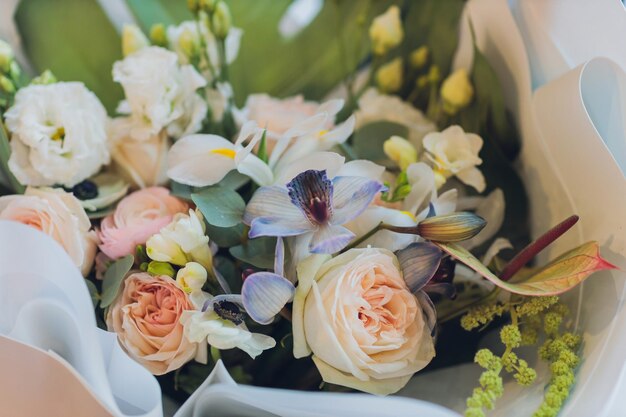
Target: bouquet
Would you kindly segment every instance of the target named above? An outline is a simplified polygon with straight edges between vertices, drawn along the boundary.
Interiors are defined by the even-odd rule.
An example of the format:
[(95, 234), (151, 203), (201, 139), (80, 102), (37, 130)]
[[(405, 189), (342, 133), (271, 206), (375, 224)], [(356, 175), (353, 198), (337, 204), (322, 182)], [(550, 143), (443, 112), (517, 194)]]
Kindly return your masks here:
[[(544, 265), (534, 265), (533, 258), (580, 220), (574, 214), (533, 241), (529, 241), (527, 197), (513, 164), (520, 149), (515, 128), (503, 105), (498, 78), (477, 49), (472, 70), (450, 69), (454, 44), (431, 41), (416, 45), (412, 34), (422, 6), (371, 3), (356, 16), (344, 17), (348, 2), (332, 2), (325, 9), (361, 28), (359, 35), (343, 41), (336, 65), (344, 65), (338, 86), (318, 102), (298, 94), (279, 99), (266, 93), (239, 93), (241, 78), (231, 77), (243, 38), (257, 36), (236, 27), (237, 18), (225, 0), (190, 0), (187, 5), (190, 19), (171, 26), (156, 22), (145, 34), (137, 25), (125, 25), (121, 35), (122, 54), (112, 67), (112, 80), (123, 88), (124, 98), (110, 112), (84, 83), (59, 81), (50, 70), (29, 79), (7, 44), (0, 41), (0, 161), (6, 181), (0, 199), (0, 219), (21, 222), (49, 235), (61, 245), (85, 278), (101, 327), (115, 333), (126, 354), (157, 376), (164, 392), (181, 401), (195, 390), (221, 359), (237, 381), (261, 386), (340, 392), (356, 390), (379, 395), (396, 394), (417, 373), (473, 359), (483, 370), (467, 403), (466, 417), (484, 416), (503, 393), (503, 379), (510, 375), (520, 386), (536, 385), (536, 371), (519, 348), (530, 345), (549, 366), (551, 377), (535, 416), (556, 416), (575, 382), (582, 336), (573, 331), (569, 308), (558, 297), (600, 270), (616, 268), (601, 256), (596, 241), (575, 247)], [(482, 331), (498, 329), (502, 349), (475, 349)]]

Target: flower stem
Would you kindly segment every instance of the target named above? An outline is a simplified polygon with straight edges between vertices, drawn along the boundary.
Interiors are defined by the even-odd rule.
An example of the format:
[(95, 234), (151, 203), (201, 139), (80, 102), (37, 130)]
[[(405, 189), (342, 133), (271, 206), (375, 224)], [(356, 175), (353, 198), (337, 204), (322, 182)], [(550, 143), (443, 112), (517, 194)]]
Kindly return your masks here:
[(579, 218), (576, 214), (568, 218), (542, 235), (536, 240), (528, 245), (511, 260), (502, 271), (500, 275), (500, 280), (507, 281), (512, 277), (523, 267), (539, 253), (549, 245), (555, 241), (577, 223)]

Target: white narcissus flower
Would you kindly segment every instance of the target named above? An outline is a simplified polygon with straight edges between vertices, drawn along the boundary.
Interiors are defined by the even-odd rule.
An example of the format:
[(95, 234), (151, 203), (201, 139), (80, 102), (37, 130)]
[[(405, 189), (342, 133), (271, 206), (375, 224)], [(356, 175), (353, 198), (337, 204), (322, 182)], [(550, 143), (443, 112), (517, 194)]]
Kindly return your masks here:
[(121, 84), (125, 92), (126, 100), (121, 102), (117, 112), (130, 115), (133, 125), (129, 135), (137, 140), (148, 140), (166, 129), (169, 135), (176, 138), (198, 131), (207, 112), (207, 103), (197, 94), (196, 89), (206, 86), (206, 80), (190, 65), (179, 65), (176, 54), (161, 47), (146, 47), (115, 63), (113, 69), (113, 79)]
[(359, 109), (355, 112), (356, 122), (355, 129), (357, 130), (368, 124), (378, 122), (392, 122), (405, 126), (408, 131), (406, 138), (414, 145), (419, 152), (422, 148), (422, 139), (427, 133), (435, 131), (436, 127), (434, 123), (425, 117), (423, 113), (410, 104), (401, 100), (398, 96), (386, 95), (380, 93), (374, 88), (369, 88), (359, 100)]
[(384, 55), (391, 49), (397, 46), (402, 42), (404, 35), (400, 14), (400, 10), (398, 6), (392, 5), (385, 13), (374, 18), (369, 29), (369, 34), (372, 45), (373, 53), (377, 55)]
[(464, 132), (460, 126), (454, 125), (442, 131), (430, 133), (424, 137), (423, 144), (427, 158), (433, 163), (438, 188), (451, 176), (455, 176), (464, 183), (473, 187), (479, 192), (483, 192), (486, 186), (484, 176), (477, 166), (482, 164), (482, 159), (478, 155), (484, 142), (478, 135)]
[(98, 241), (95, 231), (91, 230), (91, 223), (80, 203), (73, 195), (60, 189), (44, 188), (27, 188), (25, 195), (12, 195), (0, 197), (0, 220), (7, 220), (19, 222), (35, 228), (48, 235), (58, 242), (65, 250), (84, 276), (88, 275), (94, 260)]
[(205, 312), (184, 312), (180, 322), (184, 325), (184, 332), (188, 340), (193, 343), (201, 343), (205, 341), (210, 345), (221, 350), (236, 348), (241, 349), (254, 359), (265, 350), (272, 348), (276, 345), (275, 339), (262, 334), (249, 332), (244, 323), (238, 324), (226, 319), (221, 318), (215, 311), (210, 310)]
[(71, 187), (98, 172), (102, 166), (108, 164), (110, 159), (106, 130), (107, 116), (105, 109), (96, 96), (81, 83), (75, 82), (64, 82), (47, 85), (32, 85), (20, 89), (15, 97), (15, 103), (5, 114), (6, 125), (11, 133), (11, 156), (8, 163), (10, 169), (21, 184), (34, 186), (50, 186), (58, 184)]

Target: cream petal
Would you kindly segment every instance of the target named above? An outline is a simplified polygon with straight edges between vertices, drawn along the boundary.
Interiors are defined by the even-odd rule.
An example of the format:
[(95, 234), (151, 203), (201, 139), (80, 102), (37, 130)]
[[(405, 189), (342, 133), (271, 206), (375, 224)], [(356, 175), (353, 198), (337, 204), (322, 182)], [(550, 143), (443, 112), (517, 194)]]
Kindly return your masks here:
[(234, 158), (210, 151), (218, 149), (234, 150), (234, 145), (226, 139), (216, 135), (192, 135), (181, 139), (174, 144), (170, 150), (168, 157), (168, 168), (167, 175), (173, 180), (183, 184), (201, 187), (216, 184), (229, 172), (236, 167)]
[(477, 167), (473, 167), (462, 170), (455, 175), (464, 183), (473, 187), (480, 193), (484, 191), (486, 187), (485, 179), (482, 173)]

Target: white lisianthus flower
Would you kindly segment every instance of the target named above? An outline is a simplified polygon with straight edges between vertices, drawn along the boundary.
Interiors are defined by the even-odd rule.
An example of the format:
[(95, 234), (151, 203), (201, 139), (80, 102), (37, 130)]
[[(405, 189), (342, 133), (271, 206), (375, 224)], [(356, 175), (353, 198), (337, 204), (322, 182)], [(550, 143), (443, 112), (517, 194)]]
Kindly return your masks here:
[(166, 129), (169, 135), (176, 138), (199, 131), (207, 110), (207, 104), (195, 91), (206, 85), (206, 80), (190, 65), (179, 65), (177, 55), (161, 47), (146, 47), (115, 63), (113, 69), (113, 79), (122, 85), (127, 98), (118, 105), (118, 112), (130, 115), (133, 125), (129, 135), (136, 140), (148, 140)]
[(107, 117), (106, 111), (96, 96), (81, 83), (75, 82), (64, 82), (47, 85), (33, 85), (20, 89), (15, 97), (15, 103), (5, 114), (6, 125), (11, 132), (11, 156), (7, 165), (21, 184), (33, 186), (49, 186), (58, 184), (71, 187), (98, 172), (102, 166), (109, 163), (110, 157), (106, 133)]
[(241, 349), (254, 359), (265, 350), (272, 348), (276, 345), (275, 339), (262, 334), (249, 332), (244, 323), (236, 324), (229, 320), (221, 318), (215, 311), (210, 310), (205, 312), (196, 312), (188, 311), (184, 312), (181, 318), (181, 322), (184, 327), (184, 333), (190, 343), (200, 343), (206, 341), (209, 345), (222, 350), (236, 348)]
[(424, 137), (423, 143), (427, 159), (433, 163), (437, 187), (441, 187), (450, 176), (455, 176), (464, 183), (473, 187), (479, 192), (483, 192), (486, 186), (484, 176), (477, 166), (482, 164), (482, 160), (478, 155), (484, 142), (478, 135), (464, 132), (460, 126), (454, 125), (442, 131), (430, 133)]
[(416, 148), (419, 152), (422, 148), (422, 139), (428, 133), (436, 130), (435, 124), (424, 116), (422, 112), (396, 96), (380, 94), (375, 88), (369, 88), (359, 100), (359, 108), (355, 113), (356, 120), (355, 131), (368, 124), (378, 122), (393, 122), (404, 126), (408, 129), (408, 133), (406, 137)]

